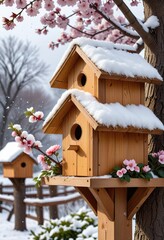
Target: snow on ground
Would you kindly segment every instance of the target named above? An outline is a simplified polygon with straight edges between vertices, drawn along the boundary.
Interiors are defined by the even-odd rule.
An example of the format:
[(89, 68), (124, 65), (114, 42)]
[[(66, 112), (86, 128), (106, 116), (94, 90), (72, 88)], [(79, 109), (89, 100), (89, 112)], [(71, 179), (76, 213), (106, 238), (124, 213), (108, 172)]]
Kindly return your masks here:
[(34, 232), (39, 230), (40, 227), (38, 226), (37, 221), (32, 220), (30, 219), (26, 219), (26, 226), (28, 230), (23, 232), (14, 230), (14, 215), (10, 221), (8, 221), (6, 220), (8, 215), (8, 212), (4, 211), (3, 210), (1, 214), (0, 212), (0, 240), (19, 240), (17, 239), (24, 240), (28, 240), (30, 235), (30, 230), (33, 230)]

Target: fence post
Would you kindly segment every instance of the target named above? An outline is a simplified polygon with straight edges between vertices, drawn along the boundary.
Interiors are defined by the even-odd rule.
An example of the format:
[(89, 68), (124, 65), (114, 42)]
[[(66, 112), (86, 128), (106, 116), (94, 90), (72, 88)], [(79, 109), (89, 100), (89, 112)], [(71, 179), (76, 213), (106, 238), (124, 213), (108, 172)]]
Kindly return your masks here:
[[(49, 213), (50, 219), (54, 219), (58, 218), (58, 209), (57, 205), (52, 205), (54, 206), (49, 206)], [(50, 197), (54, 197), (57, 196), (57, 186), (52, 186), (50, 185), (49, 187), (49, 191)]]
[[(39, 225), (43, 225), (44, 220), (43, 217), (43, 207), (37, 206), (36, 209), (37, 216), (38, 222)], [(39, 199), (43, 199), (42, 187), (38, 187), (37, 190), (37, 196)]]
[[(2, 194), (2, 183), (0, 183), (0, 194)], [(0, 212), (2, 212), (2, 206), (1, 208), (2, 201), (0, 201)]]

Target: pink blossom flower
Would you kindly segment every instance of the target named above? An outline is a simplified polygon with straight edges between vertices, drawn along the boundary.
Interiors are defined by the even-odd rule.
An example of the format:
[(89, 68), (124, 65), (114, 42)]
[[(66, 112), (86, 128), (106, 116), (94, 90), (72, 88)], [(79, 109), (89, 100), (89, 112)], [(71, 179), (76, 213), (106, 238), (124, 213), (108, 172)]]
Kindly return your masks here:
[(22, 141), (22, 140), (20, 136), (16, 136), (15, 139), (16, 142), (21, 143)]
[(157, 155), (159, 154), (155, 153), (150, 154), (155, 158), (159, 156)]
[(52, 146), (46, 150), (46, 154), (49, 156), (53, 155), (51, 154), (55, 154), (55, 152), (59, 150), (61, 147), (60, 145), (56, 145)]
[(42, 1), (37, 0), (39, 1), (35, 1), (33, 4), (33, 7), (38, 9), (42, 7), (41, 2)]
[(67, 0), (57, 0), (57, 3), (61, 6), (65, 6), (67, 4), (66, 1)]
[(120, 178), (128, 171), (124, 168), (121, 169), (116, 172), (116, 175)]
[(141, 169), (145, 172), (148, 172), (152, 169), (147, 165), (145, 166)]
[(15, 131), (13, 131), (11, 135), (14, 137), (18, 136), (17, 135), (17, 132)]
[(130, 160), (125, 159), (123, 162), (126, 167), (127, 170), (134, 171), (136, 166), (137, 166), (137, 165), (134, 159)]
[(14, 123), (13, 128), (19, 131), (22, 129), (21, 125), (17, 124), (15, 124)]
[(163, 155), (164, 155), (164, 150), (160, 150), (157, 154), (158, 156)]
[(4, 2), (5, 6), (12, 6), (14, 4), (14, 0), (5, 0)]
[(41, 165), (44, 171), (45, 170), (49, 170), (50, 168), (50, 167), (45, 161), (45, 156), (43, 155), (38, 155), (37, 158), (38, 163), (41, 164)]
[(22, 131), (21, 136), (21, 138), (27, 138), (28, 134), (28, 132), (26, 131)]
[(34, 113), (34, 114), (37, 119), (37, 120), (41, 120), (44, 116), (43, 112), (42, 111), (38, 111)]
[(78, 7), (80, 11), (85, 11), (89, 9), (89, 2), (85, 0), (80, 0), (77, 4)]
[(44, 6), (47, 11), (49, 11), (53, 10), (55, 6), (52, 0), (47, 0), (49, 1), (45, 1), (45, 5)]
[(44, 116), (43, 112), (39, 111), (38, 111), (34, 113), (29, 117), (29, 122), (33, 123), (41, 120)]
[(164, 164), (164, 155), (160, 155), (159, 158), (158, 162), (159, 160), (159, 163)]
[(35, 147), (40, 148), (42, 147), (42, 143), (41, 142), (37, 140), (36, 142), (35, 140)]
[(120, 179), (123, 175), (123, 174), (122, 170), (118, 170), (116, 173), (116, 174)]
[(31, 154), (32, 152), (32, 148), (29, 146), (25, 146), (24, 148), (24, 152), (27, 154)]
[(58, 17), (57, 16), (56, 22), (57, 26), (61, 28), (66, 29), (68, 22), (69, 24), (69, 19), (65, 17), (67, 16), (63, 15)]
[(23, 16), (20, 15), (16, 17), (16, 19), (18, 22), (22, 22), (24, 20)]
[(124, 168), (121, 169), (123, 174), (127, 173), (127, 170)]
[(43, 32), (44, 35), (47, 35), (48, 31), (47, 29), (44, 29)]
[(27, 5), (27, 1), (25, 0), (16, 0), (16, 5), (18, 9), (23, 8)]
[(26, 137), (27, 143), (27, 145), (31, 147), (35, 142), (35, 139), (33, 135), (32, 134), (28, 134), (27, 139)]
[(139, 173), (140, 172), (140, 168), (137, 166), (135, 166), (134, 169), (134, 171)]
[(37, 15), (39, 13), (38, 9), (33, 7), (30, 7), (26, 9), (27, 15), (32, 17)]
[(123, 163), (126, 167), (129, 163), (129, 160), (125, 159), (123, 162)]
[(132, 6), (138, 6), (139, 2), (140, 1), (134, 0), (129, 4)]
[(40, 29), (36, 29), (35, 32), (40, 35), (42, 32), (42, 30)]
[(76, 0), (66, 0), (66, 4), (69, 6), (72, 6), (76, 4)]
[(39, 164), (40, 163), (41, 164), (44, 160), (45, 162), (45, 156), (40, 154), (40, 155), (37, 156), (37, 160)]

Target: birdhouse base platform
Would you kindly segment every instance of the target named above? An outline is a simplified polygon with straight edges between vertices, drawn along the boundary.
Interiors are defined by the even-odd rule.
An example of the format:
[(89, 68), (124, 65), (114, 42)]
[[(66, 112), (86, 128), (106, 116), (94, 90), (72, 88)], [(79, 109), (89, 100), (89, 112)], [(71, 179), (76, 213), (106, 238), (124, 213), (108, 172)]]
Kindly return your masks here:
[(164, 178), (158, 178), (152, 179), (148, 181), (144, 179), (136, 179), (132, 178), (130, 182), (126, 182), (116, 178), (110, 178), (105, 176), (91, 177), (75, 177), (55, 176), (50, 178), (43, 178), (41, 183), (48, 185), (55, 185), (74, 186), (80, 193), (84, 199), (92, 209), (98, 217), (98, 240), (132, 240), (132, 219), (135, 214), (150, 195), (156, 187), (164, 187)]

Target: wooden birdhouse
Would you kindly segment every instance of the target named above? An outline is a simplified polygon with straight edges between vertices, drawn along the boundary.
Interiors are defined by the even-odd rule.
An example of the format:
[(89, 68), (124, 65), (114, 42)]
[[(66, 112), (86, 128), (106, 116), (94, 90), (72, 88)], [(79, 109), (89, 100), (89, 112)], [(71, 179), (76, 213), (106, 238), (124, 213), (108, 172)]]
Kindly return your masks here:
[(6, 145), (0, 152), (0, 163), (4, 164), (3, 165), (3, 176), (9, 178), (32, 178), (33, 174), (33, 164), (37, 164), (35, 160), (31, 156), (24, 153), (22, 149), (23, 148), (18, 147), (16, 142), (10, 142), (6, 144)]
[(143, 163), (147, 163), (148, 148), (147, 144), (148, 134), (160, 134), (164, 129), (163, 125), (148, 108), (144, 107), (144, 98), (145, 82), (158, 84), (161, 83), (161, 78), (157, 71), (152, 67), (140, 56), (129, 47), (96, 41), (88, 40), (82, 38), (73, 44), (51, 80), (51, 86), (57, 88), (63, 88), (68, 89), (61, 97), (56, 105), (48, 116), (44, 124), (43, 129), (45, 133), (63, 134), (63, 140), (62, 144), (63, 152), (63, 176), (98, 176), (110, 173), (114, 166), (122, 164), (124, 159), (134, 159), (138, 162)]

